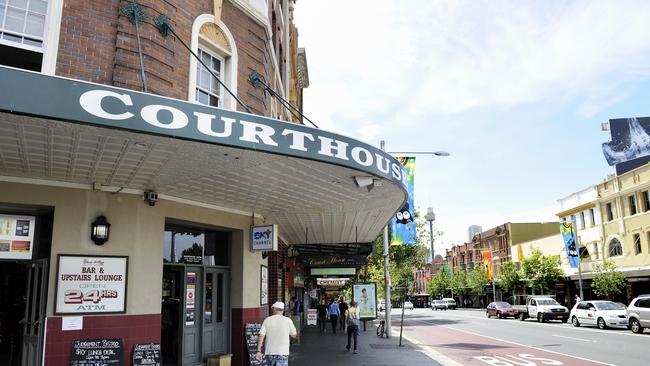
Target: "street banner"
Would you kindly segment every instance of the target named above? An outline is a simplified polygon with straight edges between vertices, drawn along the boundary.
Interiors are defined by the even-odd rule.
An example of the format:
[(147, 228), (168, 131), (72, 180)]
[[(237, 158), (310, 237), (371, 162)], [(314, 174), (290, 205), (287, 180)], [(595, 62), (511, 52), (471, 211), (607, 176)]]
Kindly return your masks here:
[(571, 222), (560, 222), (560, 230), (565, 244), (566, 252), (571, 268), (578, 268), (580, 261), (578, 249), (576, 241), (576, 236)]
[(404, 166), (407, 177), (406, 183), (407, 187), (408, 195), (407, 201), (403, 207), (395, 214), (391, 220), (390, 227), (390, 245), (405, 245), (415, 244), (417, 239), (416, 228), (414, 213), (414, 171), (415, 157), (396, 157)]
[(488, 276), (489, 280), (492, 280), (493, 273), (492, 272), (492, 254), (490, 250), (483, 250), (481, 251), (482, 257), (482, 262), (486, 269), (486, 272)]

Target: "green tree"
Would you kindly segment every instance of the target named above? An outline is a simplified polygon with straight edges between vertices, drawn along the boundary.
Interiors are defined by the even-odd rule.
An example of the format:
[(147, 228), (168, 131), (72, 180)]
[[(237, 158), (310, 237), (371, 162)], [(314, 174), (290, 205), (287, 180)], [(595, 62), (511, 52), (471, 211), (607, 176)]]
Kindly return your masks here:
[(461, 296), (466, 295), (469, 291), (467, 275), (464, 271), (459, 271), (454, 273), (451, 279), (450, 284), (450, 288), (452, 289), (453, 293)]
[(447, 291), (450, 286), (451, 278), (450, 274), (443, 268), (442, 268), (432, 277), (428, 285), (428, 291), (432, 298), (444, 297)]
[(516, 264), (513, 262), (506, 262), (501, 265), (500, 270), (500, 275), (498, 279), (499, 286), (506, 292), (510, 292), (514, 290), (520, 283), (522, 278), (521, 272), (517, 270)]
[(486, 269), (482, 265), (478, 265), (471, 271), (469, 275), (467, 280), (468, 286), (474, 293), (480, 296), (485, 295), (485, 288), (489, 281), (490, 283)]
[(533, 249), (532, 254), (524, 259), (522, 266), (523, 273), (525, 280), (529, 282), (530, 286), (538, 290), (542, 293), (561, 278), (563, 274), (556, 257), (545, 257), (539, 249)]
[(603, 265), (597, 265), (594, 272), (595, 273), (592, 282), (592, 288), (597, 295), (610, 299), (615, 295), (619, 294), (626, 288), (627, 281), (624, 275), (618, 271), (615, 262), (607, 259)]

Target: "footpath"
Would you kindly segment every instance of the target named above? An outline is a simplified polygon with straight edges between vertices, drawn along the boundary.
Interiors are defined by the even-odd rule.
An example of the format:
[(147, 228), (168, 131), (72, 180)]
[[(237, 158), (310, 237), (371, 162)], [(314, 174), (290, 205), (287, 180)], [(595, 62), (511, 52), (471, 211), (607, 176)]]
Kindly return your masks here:
[(289, 365), (330, 366), (353, 365), (358, 366), (394, 366), (427, 365), (440, 366), (440, 364), (428, 356), (417, 346), (403, 339), (401, 348), (399, 344), (399, 324), (396, 329), (393, 321), (393, 338), (379, 338), (376, 334), (376, 325), (372, 322), (367, 322), (367, 327), (364, 333), (363, 326), (358, 339), (358, 354), (353, 354), (352, 350), (346, 352), (347, 335), (337, 329), (337, 334), (332, 334), (329, 324), (325, 333), (320, 333), (317, 326), (307, 326), (302, 331), (300, 345), (291, 345), (291, 354), (289, 360)]

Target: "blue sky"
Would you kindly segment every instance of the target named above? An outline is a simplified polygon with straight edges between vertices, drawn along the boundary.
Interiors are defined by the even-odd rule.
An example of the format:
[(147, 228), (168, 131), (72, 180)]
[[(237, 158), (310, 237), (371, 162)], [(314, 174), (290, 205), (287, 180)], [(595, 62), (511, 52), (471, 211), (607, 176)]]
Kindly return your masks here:
[(600, 131), (600, 123), (612, 118), (650, 115), (650, 26), (650, 1), (390, 1), (298, 0), (294, 10), (300, 46), (306, 48), (310, 85), (305, 91), (305, 114), (323, 128), (343, 133), (379, 146), (379, 140), (386, 140), (388, 151), (446, 150), (452, 154), (448, 157), (419, 156), (416, 164), (415, 205), (424, 209), (432, 205), (437, 216), (436, 227), (446, 233), (436, 243), (436, 252), (467, 239), (467, 226), (477, 224), (486, 229), (505, 222), (530, 222), (556, 220), (557, 200), (600, 181), (614, 170), (606, 164), (600, 145), (609, 139), (609, 133)]

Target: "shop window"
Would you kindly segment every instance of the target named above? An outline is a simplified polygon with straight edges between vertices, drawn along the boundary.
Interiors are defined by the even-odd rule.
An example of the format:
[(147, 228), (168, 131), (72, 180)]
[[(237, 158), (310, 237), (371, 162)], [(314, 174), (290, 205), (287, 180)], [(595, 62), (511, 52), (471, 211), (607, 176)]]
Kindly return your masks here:
[(619, 240), (615, 238), (614, 238), (610, 241), (609, 246), (609, 257), (621, 256), (623, 254), (622, 247), (622, 246)]
[(163, 259), (164, 263), (196, 264), (197, 265), (221, 265), (225, 266), (229, 265), (229, 234), (226, 232), (202, 229), (184, 227), (172, 225), (167, 225), (164, 234), (164, 248)]
[(606, 205), (607, 221), (611, 221), (614, 219), (614, 215), (612, 203), (610, 202), (611, 203), (607, 203)]
[(635, 255), (638, 255), (642, 253), (641, 241), (640, 234), (634, 234), (633, 237), (635, 251)]
[(213, 297), (214, 273), (206, 273), (205, 286), (205, 303), (204, 305), (205, 313), (204, 317), (205, 323), (212, 323), (213, 319)]
[(0, 0), (0, 64), (20, 68), (36, 71), (41, 71), (45, 30), (45, 22), (48, 9), (48, 1), (36, 0)]
[(630, 215), (635, 215), (637, 212), (636, 197), (633, 195), (632, 195), (628, 197)]

